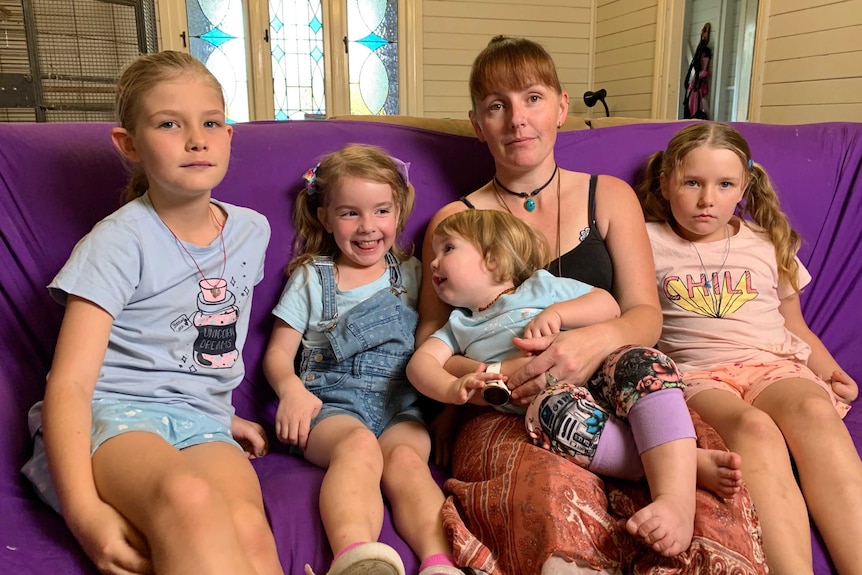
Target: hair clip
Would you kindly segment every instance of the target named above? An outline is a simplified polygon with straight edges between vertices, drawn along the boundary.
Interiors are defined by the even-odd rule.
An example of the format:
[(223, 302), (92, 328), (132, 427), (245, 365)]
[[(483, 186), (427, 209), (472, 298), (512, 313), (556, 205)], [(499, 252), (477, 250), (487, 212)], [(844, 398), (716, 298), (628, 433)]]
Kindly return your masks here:
[(753, 159), (749, 158), (748, 161), (748, 169), (750, 169), (752, 168), (754, 164)]
[(316, 172), (320, 165), (318, 162), (316, 165), (305, 172), (303, 178), (306, 182), (305, 186), (306, 192), (309, 196), (315, 195), (318, 191), (316, 184)]
[(390, 156), (400, 176), (402, 177), (405, 187), (408, 187), (410, 184), (408, 173), (409, 172), (410, 162), (406, 163), (399, 159), (394, 157)]

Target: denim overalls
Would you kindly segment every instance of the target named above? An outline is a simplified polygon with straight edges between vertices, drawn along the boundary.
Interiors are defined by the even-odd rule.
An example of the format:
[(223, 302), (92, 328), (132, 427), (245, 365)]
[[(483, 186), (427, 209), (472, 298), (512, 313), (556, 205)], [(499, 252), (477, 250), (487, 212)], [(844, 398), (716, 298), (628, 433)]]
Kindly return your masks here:
[(391, 288), (381, 290), (340, 316), (337, 311), (334, 266), (332, 258), (314, 258), (313, 265), (322, 283), (323, 309), (320, 325), (329, 342), (329, 346), (303, 349), (300, 376), (307, 389), (323, 402), (320, 412), (311, 423), (312, 427), (327, 417), (338, 414), (350, 415), (360, 420), (377, 436), (390, 426), (403, 421), (423, 421), (418, 405), (420, 395), (406, 378), (406, 366), (414, 350), (414, 334), (418, 318), (417, 312), (405, 304), (399, 297), (403, 292), (400, 264), (390, 252), (386, 256)]

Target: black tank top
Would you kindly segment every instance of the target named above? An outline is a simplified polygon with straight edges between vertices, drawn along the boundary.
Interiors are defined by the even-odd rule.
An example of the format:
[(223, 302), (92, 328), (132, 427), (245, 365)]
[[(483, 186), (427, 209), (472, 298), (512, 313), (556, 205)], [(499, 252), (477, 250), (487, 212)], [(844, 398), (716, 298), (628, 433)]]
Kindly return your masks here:
[[(597, 175), (591, 175), (589, 184), (588, 205), (588, 234), (576, 247), (549, 263), (546, 269), (555, 275), (576, 279), (580, 281), (612, 292), (613, 282), (613, 267), (611, 258), (604, 240), (599, 233), (595, 219), (595, 199), (597, 184)], [(474, 205), (464, 196), (459, 199), (470, 209), (475, 209)]]

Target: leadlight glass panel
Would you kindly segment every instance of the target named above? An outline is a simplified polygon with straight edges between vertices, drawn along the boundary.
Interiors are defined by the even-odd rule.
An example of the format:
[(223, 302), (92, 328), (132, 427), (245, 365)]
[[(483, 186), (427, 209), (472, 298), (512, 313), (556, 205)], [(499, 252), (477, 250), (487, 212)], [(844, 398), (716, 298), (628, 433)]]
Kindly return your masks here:
[(248, 75), (245, 30), (242, 0), (186, 0), (187, 17), (189, 28), (189, 46), (191, 54), (203, 62), (224, 87), (227, 118), (229, 122), (244, 122), (249, 120)]
[(326, 116), (326, 102), (324, 82), (324, 54), (322, 5), (320, 0), (269, 0), (275, 120), (303, 119), (311, 115)]
[(399, 104), (397, 24), (397, 0), (348, 0), (348, 54), (350, 114), (395, 115), (399, 113)]

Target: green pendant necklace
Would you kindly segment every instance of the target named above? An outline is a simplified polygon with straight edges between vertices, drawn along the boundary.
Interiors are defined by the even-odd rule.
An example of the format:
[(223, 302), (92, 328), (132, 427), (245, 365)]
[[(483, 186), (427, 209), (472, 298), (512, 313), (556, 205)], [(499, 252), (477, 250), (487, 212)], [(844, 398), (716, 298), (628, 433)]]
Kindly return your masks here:
[(558, 171), (558, 167), (556, 164), (554, 170), (549, 179), (541, 186), (530, 192), (517, 192), (509, 189), (500, 182), (496, 175), (494, 177), (494, 182), (506, 192), (524, 199), (524, 209), (528, 212), (533, 212), (536, 208), (536, 203), (533, 198), (544, 189), (552, 182)]

